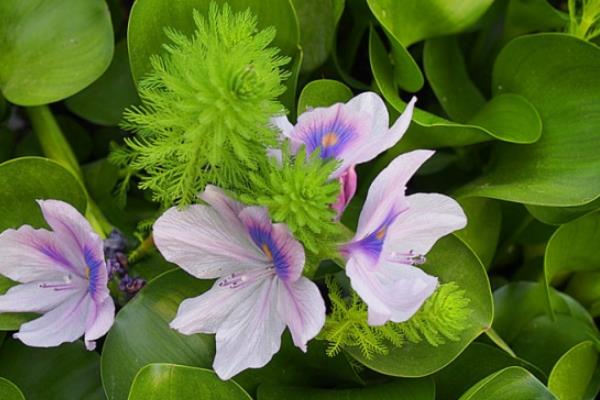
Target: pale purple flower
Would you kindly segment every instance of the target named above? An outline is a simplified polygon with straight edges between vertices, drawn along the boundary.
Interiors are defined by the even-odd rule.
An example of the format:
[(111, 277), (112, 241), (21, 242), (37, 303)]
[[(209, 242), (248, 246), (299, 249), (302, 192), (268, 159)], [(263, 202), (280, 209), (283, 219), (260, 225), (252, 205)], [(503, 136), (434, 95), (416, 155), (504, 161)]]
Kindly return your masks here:
[(325, 321), (325, 305), (317, 286), (302, 275), (305, 258), (303, 246), (292, 235), (284, 224), (272, 224), (265, 208), (247, 207), (229, 198), (220, 189), (208, 185), (201, 197), (209, 205), (192, 205), (183, 210), (170, 208), (155, 222), (153, 235), (157, 247), (165, 259), (178, 265), (191, 274), (202, 279), (217, 279), (212, 288), (198, 297), (184, 300), (170, 326), (183, 334), (204, 333), (216, 333), (216, 354), (213, 367), (221, 379), (228, 379), (246, 368), (258, 368), (264, 366), (280, 348), (281, 336), (287, 324), (295, 345), (305, 352), (307, 342), (319, 332)]
[(353, 239), (341, 247), (341, 253), (347, 259), (346, 272), (350, 279), (352, 287), (368, 305), (368, 320), (370, 325), (381, 325), (388, 321), (399, 322), (408, 320), (437, 288), (437, 278), (429, 275), (416, 266), (425, 262), (425, 255), (438, 239), (466, 225), (466, 218), (459, 204), (449, 197), (434, 193), (419, 193), (405, 196), (405, 188), (408, 181), (416, 171), (434, 152), (425, 150), (417, 150), (397, 157), (375, 179), (370, 188), (359, 219), (357, 231)]
[(0, 274), (20, 283), (8, 290), (6, 294), (0, 296), (0, 312), (30, 312), (44, 314), (38, 318), (23, 324), (14, 336), (29, 346), (44, 347), (57, 346), (65, 342), (72, 342), (84, 335), (86, 347), (91, 351), (95, 346), (95, 341), (108, 331), (114, 320), (115, 307), (107, 286), (107, 270), (104, 258), (102, 240), (92, 229), (89, 223), (75, 208), (64, 202), (56, 200), (38, 201), (45, 219), (52, 230), (38, 229), (25, 225), (16, 230), (10, 229), (0, 234)]
[(416, 98), (412, 98), (403, 113), (390, 128), (388, 112), (383, 100), (374, 92), (366, 92), (356, 96), (347, 103), (338, 103), (326, 108), (315, 108), (300, 115), (294, 127), (284, 115), (272, 119), (272, 124), (280, 131), (283, 138), (291, 140), (292, 152), (296, 152), (301, 145), (305, 145), (308, 155), (319, 148), (321, 158), (335, 158), (341, 164), (332, 175), (332, 179), (340, 179), (341, 194), (333, 208), (341, 214), (354, 195), (356, 187), (356, 175), (353, 169), (355, 165), (368, 162), (397, 143), (406, 131), (410, 123)]

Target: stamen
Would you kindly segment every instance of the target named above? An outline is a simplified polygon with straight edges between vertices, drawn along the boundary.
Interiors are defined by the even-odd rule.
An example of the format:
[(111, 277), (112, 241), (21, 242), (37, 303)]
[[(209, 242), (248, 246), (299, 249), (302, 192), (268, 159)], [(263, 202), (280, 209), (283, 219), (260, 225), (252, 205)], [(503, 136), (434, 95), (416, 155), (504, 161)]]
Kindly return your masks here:
[(242, 287), (259, 279), (267, 276), (275, 274), (275, 267), (267, 267), (267, 268), (251, 271), (244, 273), (235, 272), (225, 277), (221, 278), (218, 282), (218, 286), (223, 288), (227, 287), (233, 289), (237, 288)]
[(411, 265), (423, 265), (426, 261), (425, 255), (415, 254), (413, 250), (411, 250), (407, 253), (402, 253), (394, 252), (390, 253), (388, 257), (387, 256), (388, 261)]

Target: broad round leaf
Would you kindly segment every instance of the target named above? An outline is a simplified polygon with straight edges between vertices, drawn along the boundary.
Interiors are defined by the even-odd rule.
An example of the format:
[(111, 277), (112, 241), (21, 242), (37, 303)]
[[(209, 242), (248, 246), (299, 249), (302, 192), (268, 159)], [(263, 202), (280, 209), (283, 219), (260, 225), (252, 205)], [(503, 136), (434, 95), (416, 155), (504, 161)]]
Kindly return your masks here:
[(0, 398), (4, 400), (25, 400), (24, 396), (20, 389), (10, 381), (4, 378), (0, 378)]
[(171, 364), (149, 364), (140, 370), (134, 381), (129, 394), (128, 400), (181, 400), (199, 398), (197, 399), (210, 400), (228, 399), (235, 400), (251, 400), (250, 396), (238, 385), (233, 380), (223, 381), (211, 370)]
[(465, 61), (458, 42), (457, 37), (447, 37), (431, 39), (425, 42), (423, 58), (424, 68), (427, 78), (441, 106), (451, 119), (455, 121), (465, 123), (483, 107), (486, 101), (484, 97), (469, 77)]
[(544, 260), (544, 273), (547, 296), (550, 305), (550, 296), (549, 287), (552, 283), (555, 277), (576, 271), (589, 271), (600, 270), (600, 212), (594, 212), (559, 227), (548, 242)]
[(300, 42), (304, 55), (301, 70), (304, 73), (308, 73), (314, 70), (323, 64), (328, 58), (332, 50), (338, 20), (343, 9), (343, 1), (337, 0), (292, 0), (298, 19), (300, 31)]
[(546, 33), (520, 37), (509, 43), (497, 58), (493, 75), (493, 88), (496, 94), (517, 93), (528, 99), (539, 112), (543, 122), (543, 137), (533, 145), (523, 146), (500, 143), (496, 144), (493, 164), (488, 173), (466, 186), (461, 193), (545, 206), (575, 206), (589, 203), (600, 196), (600, 180), (598, 176), (600, 161), (598, 154), (600, 143), (597, 127), (600, 123), (600, 103), (597, 96), (600, 91), (600, 48), (570, 35), (554, 33)]
[[(598, 360), (598, 352), (593, 342), (587, 341), (579, 344), (573, 347), (560, 358), (551, 371), (548, 382), (549, 389), (561, 400), (584, 400), (589, 391), (591, 385), (591, 392), (597, 392), (598, 386), (598, 378), (594, 376), (597, 368)], [(598, 393), (590, 393), (594, 397)]]
[(390, 345), (390, 352), (386, 355), (375, 355), (370, 359), (366, 359), (358, 348), (350, 348), (344, 349), (354, 358), (369, 368), (384, 374), (402, 377), (416, 377), (428, 375), (446, 366), (460, 354), (474, 339), (491, 326), (493, 314), (492, 302), (489, 282), (484, 269), (477, 257), (463, 242), (453, 236), (447, 236), (439, 241), (427, 255), (427, 261), (422, 268), (429, 274), (439, 277), (441, 282), (454, 282), (466, 292), (466, 297), (470, 299), (470, 306), (472, 313), (470, 317), (471, 325), (461, 333), (460, 341), (454, 342), (450, 341), (437, 347), (433, 347), (425, 341), (416, 344), (408, 343), (399, 348)]
[(206, 280), (199, 280), (178, 269), (161, 275), (151, 282), (130, 302), (117, 314), (115, 322), (106, 339), (102, 353), (102, 379), (105, 391), (110, 400), (126, 399), (131, 385), (139, 369), (150, 363), (171, 363), (210, 368), (214, 354), (214, 338), (208, 335), (182, 335), (168, 326), (169, 322), (174, 318), (179, 305), (185, 298), (195, 297), (210, 287), (213, 282)]
[(46, 226), (36, 199), (58, 199), (69, 203), (83, 213), (86, 208), (86, 197), (82, 187), (74, 176), (67, 170), (57, 163), (46, 158), (34, 157), (25, 157), (10, 160), (0, 165), (0, 210), (0, 231), (10, 228), (15, 228), (27, 224), (37, 227)]
[(492, 4), (494, 0), (431, 0), (427, 1), (415, 0), (406, 0), (402, 1), (392, 0), (368, 0), (368, 4), (378, 21), (405, 46), (407, 46), (427, 38), (461, 32), (473, 25), (485, 12)]
[[(524, 98), (517, 95), (512, 94), (503, 96), (496, 96), (473, 115), (467, 124), (461, 124), (453, 122), (423, 110), (416, 108), (413, 114), (413, 120), (407, 132), (403, 138), (381, 161), (376, 169), (383, 165), (387, 165), (392, 158), (405, 151), (418, 148), (436, 148), (450, 146), (460, 146), (497, 139), (511, 142), (524, 143), (531, 143), (538, 140), (542, 128), (539, 117), (534, 107)], [(376, 31), (372, 29), (370, 34), (369, 49), (371, 67), (376, 85), (384, 97), (396, 111), (403, 112), (406, 106), (405, 102), (401, 99), (395, 86), (392, 67), (383, 44)]]
[(116, 44), (114, 56), (110, 65), (104, 74), (90, 86), (66, 100), (66, 104), (69, 109), (80, 117), (97, 124), (109, 126), (117, 126), (121, 121), (124, 109), (139, 102), (135, 86), (131, 76), (126, 41)]
[(600, 198), (581, 206), (569, 207), (546, 207), (542, 206), (526, 205), (526, 207), (530, 214), (543, 223), (551, 225), (560, 225), (569, 222), (586, 214), (591, 211), (600, 209)]
[(512, 366), (497, 372), (485, 378), (476, 384), (461, 396), (459, 400), (504, 400), (525, 399), (548, 400), (558, 400), (547, 388), (528, 371), (518, 366)]
[(97, 353), (86, 350), (83, 342), (68, 343), (52, 348), (37, 348), (29, 347), (16, 340), (7, 340), (0, 348), (0, 375), (12, 381), (21, 389), (27, 400), (57, 400), (74, 399), (101, 400), (105, 398), (101, 387), (99, 357)]
[(344, 84), (338, 81), (326, 79), (311, 81), (303, 88), (298, 101), (298, 116), (311, 108), (322, 107), (326, 107), (339, 102), (346, 102), (352, 98), (352, 91)]
[(362, 388), (350, 389), (320, 389), (300, 387), (290, 387), (274, 385), (269, 384), (260, 386), (258, 392), (258, 400), (276, 400), (280, 399), (293, 400), (303, 400), (307, 399), (316, 400), (427, 400), (433, 400), (435, 397), (435, 386), (431, 378), (421, 378), (419, 379), (400, 379), (385, 383), (376, 384)]
[(474, 342), (455, 360), (443, 369), (435, 374), (434, 378), (436, 385), (436, 394), (439, 399), (455, 399), (479, 381), (489, 375), (509, 366), (518, 366), (527, 369), (540, 379), (546, 380), (545, 375), (538, 369), (534, 366), (523, 360), (512, 356), (494, 346), (482, 343)]
[(61, 100), (83, 89), (99, 77), (109, 65), (113, 52), (114, 43), (111, 19), (106, 3), (102, 0), (5, 0), (0, 3), (0, 88), (5, 97), (13, 103), (21, 105), (39, 105)]

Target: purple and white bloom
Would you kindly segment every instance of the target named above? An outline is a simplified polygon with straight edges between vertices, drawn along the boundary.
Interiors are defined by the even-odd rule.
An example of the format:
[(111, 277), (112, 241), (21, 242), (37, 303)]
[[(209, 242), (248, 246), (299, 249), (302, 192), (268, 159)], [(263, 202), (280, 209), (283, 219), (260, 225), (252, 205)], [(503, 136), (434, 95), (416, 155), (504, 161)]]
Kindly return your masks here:
[(353, 288), (368, 305), (368, 322), (372, 325), (382, 325), (388, 321), (402, 322), (411, 318), (437, 287), (437, 278), (429, 275), (415, 266), (424, 263), (426, 254), (438, 239), (466, 225), (466, 218), (459, 204), (449, 197), (434, 193), (419, 193), (405, 196), (406, 183), (416, 171), (434, 152), (426, 150), (417, 150), (399, 156), (375, 178), (370, 188), (360, 216), (356, 234), (350, 242), (342, 246), (340, 250), (347, 261), (346, 272)]
[(412, 98), (403, 113), (390, 128), (388, 111), (382, 99), (374, 92), (366, 92), (356, 96), (346, 103), (338, 103), (326, 108), (315, 108), (300, 115), (294, 127), (284, 115), (272, 119), (272, 124), (280, 131), (283, 138), (291, 141), (292, 152), (296, 152), (301, 145), (305, 145), (308, 155), (319, 148), (321, 158), (335, 158), (341, 163), (331, 178), (340, 180), (341, 193), (334, 207), (340, 215), (352, 198), (356, 189), (356, 175), (353, 169), (355, 165), (368, 162), (397, 143), (406, 131), (410, 123), (416, 98)]
[(170, 326), (183, 334), (216, 333), (216, 353), (213, 368), (221, 379), (228, 379), (247, 368), (258, 368), (264, 366), (280, 348), (281, 336), (287, 324), (296, 346), (306, 352), (306, 342), (317, 335), (325, 322), (325, 305), (317, 286), (302, 274), (305, 258), (304, 249), (284, 224), (273, 224), (265, 208), (246, 206), (228, 197), (219, 189), (208, 185), (200, 197), (209, 205), (192, 205), (183, 210), (170, 208), (155, 222), (153, 235), (157, 247), (165, 259), (178, 265), (190, 274), (203, 279), (217, 279), (212, 288), (198, 297), (184, 300)]
[(107, 286), (108, 279), (101, 238), (95, 233), (86, 219), (71, 205), (57, 200), (39, 200), (44, 219), (53, 230), (37, 229), (25, 225), (15, 230), (9, 229), (0, 234), (0, 274), (20, 283), (8, 290), (6, 294), (0, 296), (0, 312), (30, 312), (44, 314), (38, 318), (23, 324), (14, 336), (29, 346), (44, 347), (57, 346), (65, 342), (73, 342), (83, 335), (88, 350), (94, 349), (96, 340), (105, 334), (113, 324), (115, 307)]

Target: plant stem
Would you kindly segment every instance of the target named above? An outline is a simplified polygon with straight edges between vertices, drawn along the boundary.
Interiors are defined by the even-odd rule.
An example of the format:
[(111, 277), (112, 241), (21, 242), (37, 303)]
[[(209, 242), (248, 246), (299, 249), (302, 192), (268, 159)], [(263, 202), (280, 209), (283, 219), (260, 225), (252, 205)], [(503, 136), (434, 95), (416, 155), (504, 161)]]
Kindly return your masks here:
[(44, 153), (47, 157), (59, 163), (73, 174), (80, 183), (87, 197), (87, 208), (85, 214), (90, 223), (103, 239), (113, 228), (89, 194), (85, 186), (83, 174), (78, 162), (71, 148), (52, 113), (47, 105), (26, 107), (30, 121)]

